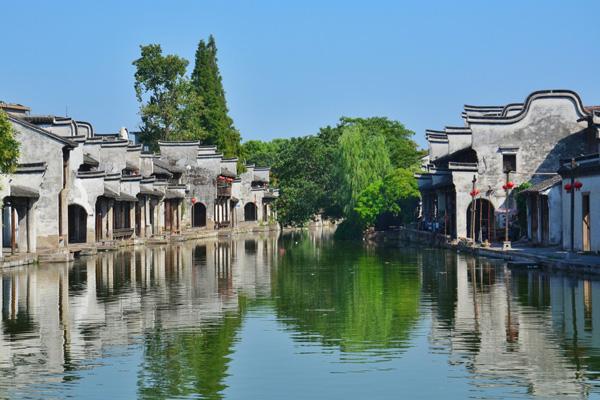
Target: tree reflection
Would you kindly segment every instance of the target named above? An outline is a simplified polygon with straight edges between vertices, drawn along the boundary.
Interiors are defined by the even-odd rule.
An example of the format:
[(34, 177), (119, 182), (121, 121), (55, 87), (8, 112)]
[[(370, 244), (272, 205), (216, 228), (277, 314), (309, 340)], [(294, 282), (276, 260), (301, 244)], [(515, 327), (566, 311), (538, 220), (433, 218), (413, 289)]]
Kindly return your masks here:
[[(365, 251), (359, 243), (337, 243), (334, 248), (331, 243), (322, 243), (318, 246), (311, 240), (298, 241), (294, 238), (285, 244), (286, 252), (276, 273), (273, 290), (279, 317), (303, 333), (300, 339), (305, 341), (318, 340), (327, 345), (334, 345), (346, 352), (356, 352), (380, 349), (397, 349), (405, 347), (411, 330), (418, 318), (419, 310), (420, 284), (418, 268), (415, 263), (403, 262), (402, 257), (398, 258), (398, 252), (394, 253), (393, 263), (386, 261), (387, 251)], [(403, 257), (411, 257), (406, 252)]]
[(228, 376), (227, 372), (233, 345), (241, 325), (246, 306), (246, 299), (240, 298), (240, 306), (237, 312), (228, 312), (218, 321), (198, 330), (181, 332), (163, 329), (160, 325), (146, 333), (144, 343), (144, 360), (138, 376), (138, 397), (145, 399), (158, 399), (197, 395), (207, 399), (223, 399), (222, 392), (227, 387), (223, 380)]

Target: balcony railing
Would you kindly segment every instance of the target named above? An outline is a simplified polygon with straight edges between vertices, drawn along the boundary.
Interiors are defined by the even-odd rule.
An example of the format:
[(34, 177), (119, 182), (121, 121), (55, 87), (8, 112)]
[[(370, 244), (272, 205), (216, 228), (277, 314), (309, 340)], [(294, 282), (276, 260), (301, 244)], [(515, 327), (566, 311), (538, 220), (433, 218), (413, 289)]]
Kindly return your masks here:
[(218, 184), (217, 187), (217, 196), (220, 197), (231, 197), (231, 185), (227, 184)]

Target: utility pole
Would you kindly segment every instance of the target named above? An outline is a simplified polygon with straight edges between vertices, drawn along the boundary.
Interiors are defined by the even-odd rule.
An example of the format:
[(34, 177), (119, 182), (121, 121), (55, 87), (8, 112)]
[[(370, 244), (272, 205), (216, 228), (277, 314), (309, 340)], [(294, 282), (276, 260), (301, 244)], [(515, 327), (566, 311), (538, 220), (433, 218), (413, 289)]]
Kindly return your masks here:
[(572, 158), (570, 165), (571, 175), (570, 206), (570, 249), (571, 253), (574, 253), (574, 218), (575, 210), (574, 212), (575, 206), (575, 178), (574, 171), (577, 166), (575, 159), (576, 158)]
[(475, 242), (475, 217), (476, 211), (475, 200), (476, 186), (477, 178), (475, 174), (473, 176), (472, 185), (472, 189), (471, 196), (472, 200), (471, 207), (471, 238), (474, 244)]
[(510, 172), (512, 171), (508, 167), (505, 172), (506, 174), (506, 179), (504, 187), (505, 192), (506, 196), (505, 201), (505, 238), (503, 244), (503, 250), (507, 250), (511, 249), (511, 243), (509, 239), (509, 209), (510, 191), (512, 188), (513, 184), (510, 180)]

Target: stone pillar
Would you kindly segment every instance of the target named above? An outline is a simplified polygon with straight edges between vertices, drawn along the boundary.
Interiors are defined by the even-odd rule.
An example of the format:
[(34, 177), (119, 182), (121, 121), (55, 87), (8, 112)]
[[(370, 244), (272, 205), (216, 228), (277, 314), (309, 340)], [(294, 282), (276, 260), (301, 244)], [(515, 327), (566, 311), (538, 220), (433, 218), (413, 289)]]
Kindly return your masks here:
[(130, 228), (133, 228), (132, 238), (136, 238), (135, 227), (136, 220), (135, 215), (135, 202), (130, 202), (129, 211)]
[(471, 200), (470, 196), (467, 192), (466, 194), (461, 192), (456, 194), (456, 234), (458, 238), (467, 238), (467, 210), (470, 204)]
[(113, 216), (114, 208), (114, 200), (110, 198), (107, 202), (107, 230), (106, 239), (108, 240), (112, 240), (113, 238), (113, 232), (114, 214)]

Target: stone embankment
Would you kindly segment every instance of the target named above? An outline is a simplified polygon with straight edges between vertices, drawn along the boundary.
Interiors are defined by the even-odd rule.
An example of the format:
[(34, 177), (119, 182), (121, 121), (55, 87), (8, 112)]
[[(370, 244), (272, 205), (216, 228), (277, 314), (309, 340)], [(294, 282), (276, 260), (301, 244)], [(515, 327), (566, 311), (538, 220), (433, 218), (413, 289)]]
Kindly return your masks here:
[(92, 243), (70, 244), (69, 246), (58, 249), (39, 251), (35, 253), (19, 253), (11, 254), (8, 251), (0, 260), (0, 270), (15, 267), (33, 264), (45, 264), (71, 262), (77, 257), (84, 256), (93, 255), (103, 251), (115, 251), (126, 247), (137, 246), (150, 246), (163, 245), (192, 240), (199, 240), (213, 238), (223, 238), (241, 234), (256, 233), (275, 232), (280, 230), (278, 223), (268, 223), (270, 224), (248, 225), (241, 225), (234, 228), (210, 229), (194, 229), (178, 234), (170, 234), (158, 235), (148, 238), (136, 238), (124, 240), (114, 240)]
[(512, 249), (504, 251), (500, 245), (485, 246), (475, 245), (469, 242), (453, 240), (446, 235), (406, 228), (401, 228), (397, 230), (372, 232), (367, 236), (367, 240), (380, 243), (411, 243), (449, 249), (479, 256), (497, 258), (505, 260), (513, 267), (526, 268), (540, 268), (548, 270), (564, 270), (587, 274), (600, 274), (600, 255), (583, 253), (571, 253), (556, 247), (534, 247), (523, 244), (514, 244)]

